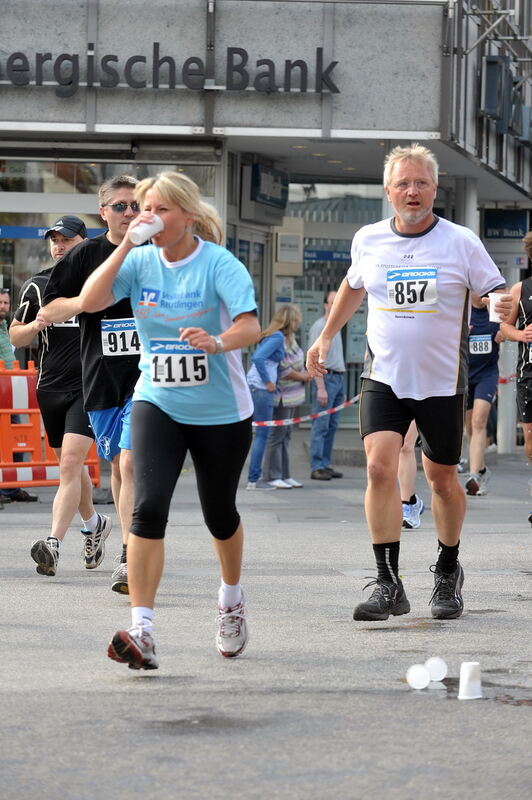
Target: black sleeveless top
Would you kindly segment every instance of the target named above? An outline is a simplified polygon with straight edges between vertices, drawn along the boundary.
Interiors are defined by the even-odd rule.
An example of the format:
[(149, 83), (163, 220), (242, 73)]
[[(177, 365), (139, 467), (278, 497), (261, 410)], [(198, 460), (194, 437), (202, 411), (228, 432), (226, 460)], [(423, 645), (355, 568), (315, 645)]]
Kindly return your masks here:
[[(516, 326), (520, 331), (532, 323), (532, 277), (522, 281), (518, 317), (516, 322)], [(526, 342), (518, 342), (518, 349), (517, 372), (517, 380), (521, 380), (532, 379), (532, 343)]]

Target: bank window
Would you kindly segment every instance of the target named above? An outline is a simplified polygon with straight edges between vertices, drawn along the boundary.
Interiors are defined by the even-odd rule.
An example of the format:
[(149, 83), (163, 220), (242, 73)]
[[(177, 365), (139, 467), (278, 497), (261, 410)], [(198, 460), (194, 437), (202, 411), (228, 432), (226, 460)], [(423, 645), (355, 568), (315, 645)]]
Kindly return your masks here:
[(183, 172), (198, 184), (202, 197), (214, 198), (216, 166), (210, 165), (180, 163), (156, 164), (136, 163), (83, 163), (59, 161), (49, 162), (44, 161), (0, 160), (0, 192), (32, 192), (49, 194), (66, 193), (97, 194), (100, 185), (107, 179), (120, 174), (128, 174), (140, 180), (147, 177), (152, 177), (162, 171), (174, 171)]

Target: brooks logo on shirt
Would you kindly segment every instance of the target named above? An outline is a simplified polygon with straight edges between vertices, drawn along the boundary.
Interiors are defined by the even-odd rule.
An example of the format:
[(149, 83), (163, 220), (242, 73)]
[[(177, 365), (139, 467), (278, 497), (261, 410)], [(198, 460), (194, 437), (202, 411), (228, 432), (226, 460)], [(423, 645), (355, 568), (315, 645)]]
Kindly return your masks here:
[(160, 291), (158, 290), (147, 288), (142, 288), (141, 293), (142, 299), (138, 301), (140, 306), (149, 307), (155, 307), (157, 304), (160, 295)]

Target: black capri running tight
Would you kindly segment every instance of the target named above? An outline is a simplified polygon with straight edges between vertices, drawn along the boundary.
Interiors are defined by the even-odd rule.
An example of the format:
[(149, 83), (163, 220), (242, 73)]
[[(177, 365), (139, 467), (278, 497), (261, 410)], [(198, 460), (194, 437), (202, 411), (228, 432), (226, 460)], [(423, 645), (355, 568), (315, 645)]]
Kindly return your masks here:
[(131, 425), (135, 496), (131, 533), (140, 537), (158, 539), (164, 538), (172, 495), (188, 450), (191, 455), (195, 469), (199, 496), (205, 522), (212, 535), (219, 540), (229, 539), (235, 532), (240, 522), (235, 500), (241, 472), (250, 447), (252, 430), (250, 418), (240, 422), (223, 425), (189, 425), (176, 422), (156, 406), (146, 401), (134, 401), (132, 408)]

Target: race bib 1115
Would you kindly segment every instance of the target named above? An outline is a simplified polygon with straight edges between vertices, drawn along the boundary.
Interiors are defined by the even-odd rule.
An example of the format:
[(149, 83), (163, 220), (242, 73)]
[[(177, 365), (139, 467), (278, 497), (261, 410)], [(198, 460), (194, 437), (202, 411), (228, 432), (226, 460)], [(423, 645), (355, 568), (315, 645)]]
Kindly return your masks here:
[(209, 383), (208, 357), (204, 351), (192, 348), (188, 343), (177, 339), (151, 339), (150, 344), (150, 375), (152, 384), (167, 387), (186, 387), (203, 385)]

